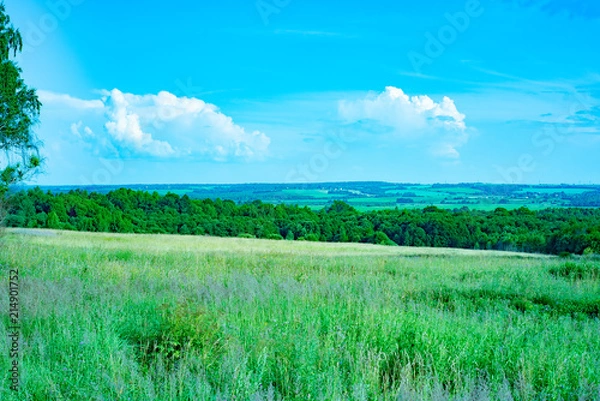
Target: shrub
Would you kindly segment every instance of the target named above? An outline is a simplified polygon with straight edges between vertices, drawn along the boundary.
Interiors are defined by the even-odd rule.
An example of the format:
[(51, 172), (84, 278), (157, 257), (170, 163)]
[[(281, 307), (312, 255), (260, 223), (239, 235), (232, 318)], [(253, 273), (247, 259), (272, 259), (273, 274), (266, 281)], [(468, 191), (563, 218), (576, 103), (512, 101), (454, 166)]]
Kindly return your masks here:
[(315, 242), (319, 241), (319, 236), (316, 234), (312, 233), (305, 235), (305, 238), (307, 241), (311, 241)]
[(168, 369), (173, 368), (175, 363), (184, 357), (187, 352), (205, 350), (213, 354), (219, 352), (221, 339), (218, 326), (212, 317), (201, 307), (186, 302), (173, 305), (165, 304), (158, 307), (148, 303), (130, 305), (126, 309), (125, 320), (120, 326), (120, 336), (134, 346), (137, 357), (142, 366), (149, 367), (160, 358)]
[(392, 246), (396, 246), (397, 244), (390, 239), (384, 232), (379, 231), (375, 233), (375, 242), (376, 244)]
[(592, 279), (593, 280), (600, 278), (600, 267), (590, 263), (581, 263), (567, 262), (560, 266), (549, 269), (549, 273), (555, 277), (559, 277), (576, 280)]

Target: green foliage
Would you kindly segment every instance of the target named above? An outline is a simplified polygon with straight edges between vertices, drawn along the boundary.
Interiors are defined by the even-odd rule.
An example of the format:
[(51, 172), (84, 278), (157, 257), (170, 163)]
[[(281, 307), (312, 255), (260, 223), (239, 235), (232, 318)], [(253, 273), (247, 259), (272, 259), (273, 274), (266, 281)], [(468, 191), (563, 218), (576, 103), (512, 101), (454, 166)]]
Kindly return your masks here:
[(57, 229), (61, 228), (60, 221), (56, 212), (54, 211), (53, 211), (48, 214), (47, 223), (47, 227), (51, 229)]
[(212, 352), (220, 347), (219, 329), (215, 322), (204, 309), (188, 302), (181, 302), (175, 305), (165, 304), (158, 306), (146, 303), (135, 305), (129, 305), (124, 309), (121, 321), (118, 328), (120, 336), (134, 347), (139, 363), (146, 368), (150, 367), (160, 361), (169, 370), (173, 369), (177, 363), (189, 352), (200, 352), (205, 348), (210, 348)]
[(307, 241), (310, 241), (315, 242), (319, 241), (319, 236), (317, 234), (311, 233), (309, 234), (308, 234), (303, 238)]
[(396, 246), (397, 244), (392, 241), (384, 232), (379, 231), (375, 233), (375, 243), (381, 245), (385, 245)]
[(584, 263), (568, 262), (558, 266), (554, 266), (548, 272), (554, 276), (575, 280), (591, 279), (589, 280), (598, 280), (600, 277), (600, 266), (591, 263)]
[(25, 180), (40, 167), (41, 163), (38, 146), (38, 142), (31, 128), (37, 123), (40, 114), (41, 104), (34, 89), (29, 88), (20, 76), (22, 72), (13, 59), (22, 49), (23, 42), (20, 32), (12, 26), (10, 19), (6, 12), (4, 4), (0, 3), (0, 82), (3, 82), (0, 86), (0, 152), (5, 159), (0, 159), (0, 197), (6, 193), (9, 185)]
[(106, 194), (90, 193), (81, 190), (53, 194), (36, 188), (11, 194), (7, 204), (6, 224), (10, 227), (43, 227), (96, 232), (105, 232), (204, 235), (224, 237), (248, 236), (256, 238), (285, 239), (303, 239), (308, 241), (347, 242), (426, 247), (443, 247), (557, 254), (568, 258), (571, 254), (596, 254), (600, 243), (600, 209), (550, 209), (535, 211), (524, 208), (514, 210), (498, 209), (490, 212), (462, 209), (451, 211), (432, 206), (421, 210), (387, 210), (360, 212), (340, 200), (317, 212), (305, 207), (257, 202), (236, 204), (231, 201), (205, 199), (197, 200), (171, 193), (161, 196), (157, 194), (123, 188)]

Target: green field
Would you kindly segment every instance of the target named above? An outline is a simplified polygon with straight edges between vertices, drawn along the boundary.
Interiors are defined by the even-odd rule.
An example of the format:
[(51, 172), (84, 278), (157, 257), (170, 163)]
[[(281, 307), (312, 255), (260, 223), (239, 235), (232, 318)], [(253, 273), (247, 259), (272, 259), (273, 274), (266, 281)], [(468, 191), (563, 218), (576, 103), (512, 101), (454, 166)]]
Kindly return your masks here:
[[(225, 184), (215, 185), (193, 184), (151, 185), (130, 185), (125, 187), (152, 192), (164, 195), (170, 192), (181, 196), (186, 195), (193, 199), (228, 199), (238, 203), (245, 203), (257, 200), (267, 203), (277, 204), (281, 203), (305, 206), (318, 210), (329, 206), (336, 200), (344, 201), (361, 211), (366, 211), (397, 208), (420, 209), (433, 205), (446, 209), (458, 209), (465, 207), (475, 210), (493, 210), (497, 208), (515, 209), (525, 206), (532, 210), (548, 208), (577, 207), (600, 207), (600, 185), (501, 185), (476, 183), (470, 184), (396, 184), (381, 182), (343, 182), (337, 183), (277, 184)], [(118, 189), (121, 186), (109, 186), (71, 187), (45, 187), (55, 193), (66, 192), (77, 188), (103, 193)]]
[[(21, 336), (19, 397), (9, 391), (8, 341), (0, 342), (1, 400), (439, 400), (600, 400), (600, 261), (594, 258), (568, 259), (502, 252), (279, 241), (189, 236), (102, 234), (17, 229), (0, 237), (1, 304), (8, 309), (8, 269), (18, 269)], [(8, 315), (2, 311), (2, 334), (8, 330)]]

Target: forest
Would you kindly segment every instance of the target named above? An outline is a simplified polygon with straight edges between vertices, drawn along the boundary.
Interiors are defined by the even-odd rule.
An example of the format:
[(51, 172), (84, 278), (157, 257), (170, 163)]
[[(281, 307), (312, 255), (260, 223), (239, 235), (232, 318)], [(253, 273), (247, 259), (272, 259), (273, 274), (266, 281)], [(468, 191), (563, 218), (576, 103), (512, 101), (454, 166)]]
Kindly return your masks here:
[(533, 211), (524, 207), (512, 210), (498, 208), (492, 211), (469, 210), (466, 206), (452, 211), (431, 206), (420, 209), (395, 209), (361, 212), (341, 201), (333, 201), (329, 206), (317, 211), (304, 207), (283, 204), (275, 205), (257, 201), (237, 204), (231, 200), (211, 199), (197, 200), (171, 193), (164, 195), (122, 188), (105, 194), (76, 190), (65, 193), (54, 193), (35, 188), (11, 194), (7, 202), (5, 224), (9, 227), (44, 228), (98, 232), (173, 234), (317, 241), (367, 243), (391, 245), (501, 250), (553, 254), (600, 254), (600, 210), (592, 208), (558, 208)]
[[(266, 203), (299, 205), (319, 209), (327, 206), (336, 200), (343, 201), (361, 211), (381, 210), (395, 208), (422, 208), (434, 205), (442, 208), (451, 209), (466, 206), (472, 209), (491, 211), (498, 207), (503, 207), (510, 210), (524, 206), (533, 210), (560, 207), (600, 207), (600, 185), (531, 185), (470, 183), (448, 184), (426, 184), (352, 181), (348, 182), (297, 183), (195, 184), (137, 184), (123, 186), (107, 185), (72, 186), (68, 185), (40, 187), (55, 193), (61, 193), (79, 189), (106, 194), (122, 187), (150, 192), (155, 191), (161, 195), (171, 192), (181, 196), (187, 195), (192, 199), (228, 199), (238, 203), (246, 203), (258, 199)], [(22, 190), (29, 189), (23, 185)]]

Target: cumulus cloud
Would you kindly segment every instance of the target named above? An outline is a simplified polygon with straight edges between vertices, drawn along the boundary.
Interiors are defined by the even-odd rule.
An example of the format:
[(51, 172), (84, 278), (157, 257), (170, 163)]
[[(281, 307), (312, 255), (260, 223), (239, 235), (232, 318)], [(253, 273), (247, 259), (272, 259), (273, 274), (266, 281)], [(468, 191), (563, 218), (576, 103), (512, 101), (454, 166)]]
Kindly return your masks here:
[(427, 146), (432, 154), (439, 157), (452, 158), (458, 158), (460, 155), (457, 149), (468, 141), (469, 137), (464, 115), (458, 111), (453, 100), (448, 97), (443, 97), (442, 101), (438, 103), (428, 96), (409, 96), (399, 88), (388, 86), (382, 94), (371, 93), (364, 98), (352, 101), (340, 101), (338, 110), (340, 117), (348, 123), (360, 123), (367, 131), (374, 132), (373, 126), (379, 126), (378, 131), (390, 131), (399, 138), (414, 140), (423, 139), (427, 141)]
[[(129, 94), (125, 94), (115, 88), (110, 92), (106, 92), (103, 101), (106, 112), (106, 116), (108, 120), (104, 125), (107, 132), (116, 142), (139, 154), (145, 154), (160, 157), (172, 156), (176, 153), (172, 146), (166, 141), (154, 139), (150, 133), (144, 131), (142, 127), (142, 118), (140, 115), (156, 113), (160, 113), (161, 108), (157, 106), (153, 95), (145, 96), (137, 96)], [(152, 118), (148, 118), (144, 121), (157, 123)]]
[(98, 99), (94, 100), (85, 100), (76, 98), (71, 96), (67, 94), (59, 94), (52, 92), (42, 90), (38, 90), (37, 94), (40, 100), (44, 104), (48, 103), (55, 104), (74, 109), (84, 110), (88, 109), (101, 109), (103, 105), (102, 101)]
[(101, 109), (101, 120), (90, 115), (88, 120), (80, 114), (81, 120), (71, 125), (71, 133), (84, 141), (93, 142), (98, 146), (104, 146), (113, 153), (116, 148), (121, 156), (161, 158), (184, 157), (224, 161), (232, 159), (260, 159), (267, 155), (270, 142), (270, 138), (260, 131), (247, 132), (244, 128), (234, 123), (232, 118), (222, 113), (216, 106), (196, 98), (180, 97), (165, 91), (156, 94), (140, 95), (125, 93), (117, 89), (101, 92), (102, 99), (92, 100), (80, 100), (67, 95), (45, 92), (41, 100), (84, 111), (88, 109)]

